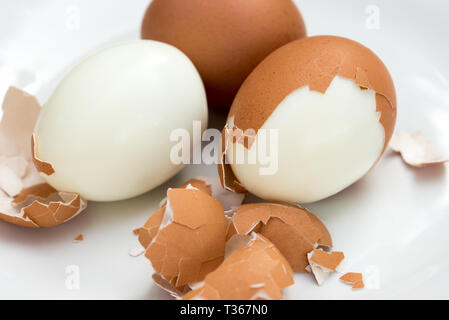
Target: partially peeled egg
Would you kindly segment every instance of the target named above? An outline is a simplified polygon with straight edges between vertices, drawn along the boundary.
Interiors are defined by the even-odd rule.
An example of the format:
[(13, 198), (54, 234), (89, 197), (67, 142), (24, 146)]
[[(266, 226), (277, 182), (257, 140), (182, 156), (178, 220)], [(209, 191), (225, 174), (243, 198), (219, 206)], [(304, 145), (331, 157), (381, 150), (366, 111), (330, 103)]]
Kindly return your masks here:
[[(282, 47), (266, 58), (251, 74), (243, 84), (232, 105), (224, 132), (225, 136), (223, 147), (223, 165), (219, 165), (219, 172), (225, 186), (229, 189), (239, 191), (246, 190), (266, 200), (300, 203), (314, 202), (331, 196), (351, 185), (370, 171), (382, 155), (392, 135), (396, 118), (396, 95), (392, 79), (385, 65), (372, 51), (360, 44), (348, 39), (330, 36), (320, 36), (298, 40)], [(236, 138), (236, 129), (242, 133)]]

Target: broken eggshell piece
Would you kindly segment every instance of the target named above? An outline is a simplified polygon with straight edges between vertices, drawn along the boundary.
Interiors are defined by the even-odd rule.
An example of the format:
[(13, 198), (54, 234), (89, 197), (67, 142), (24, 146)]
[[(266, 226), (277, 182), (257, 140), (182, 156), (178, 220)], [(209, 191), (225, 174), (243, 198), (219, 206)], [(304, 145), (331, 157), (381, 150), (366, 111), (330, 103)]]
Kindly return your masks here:
[(214, 271), (207, 275), (202, 285), (183, 296), (184, 300), (279, 300), (283, 298), (282, 293), (283, 289), (293, 284), (293, 272), (287, 261), (273, 244), (261, 235), (253, 233), (251, 236), (247, 236), (247, 241), (239, 241), (241, 248), (233, 248), (233, 252), (229, 254), (222, 264)]
[(342, 281), (348, 284), (352, 285), (352, 289), (363, 289), (364, 287), (363, 277), (362, 273), (355, 273), (351, 272), (345, 274), (339, 278)]
[[(236, 129), (245, 132), (253, 130), (252, 139), (226, 139), (222, 151), (227, 162), (219, 166), (219, 172), (225, 187), (239, 192), (239, 185), (262, 199), (295, 203), (306, 203), (320, 200), (337, 193), (361, 178), (374, 166), (381, 156), (391, 137), (396, 119), (396, 95), (392, 79), (385, 65), (372, 51), (360, 44), (348, 39), (331, 36), (320, 36), (297, 40), (279, 49), (266, 58), (250, 75), (239, 90), (229, 114), (226, 130)], [(272, 172), (266, 171), (268, 165), (259, 158), (253, 163), (246, 161), (262, 146), (271, 151), (271, 160), (276, 163)], [(272, 144), (270, 132), (277, 132), (277, 144)], [(243, 163), (236, 160), (244, 159)]]
[(83, 234), (80, 234), (73, 239), (73, 243), (79, 243), (83, 241), (84, 241), (84, 238)]
[[(218, 178), (208, 177), (198, 177), (189, 180), (179, 186), (179, 188), (188, 189), (195, 188), (211, 196), (222, 203), (225, 212), (226, 218), (229, 219), (229, 215), (242, 203), (246, 195), (244, 194), (236, 193), (226, 190), (222, 187)], [(133, 230), (134, 235), (139, 236), (139, 240), (144, 247), (147, 247), (156, 233), (161, 223), (165, 208), (167, 197), (165, 197), (160, 204), (160, 209), (153, 214), (147, 222), (144, 227)], [(137, 257), (143, 254), (146, 251), (141, 247), (140, 247), (129, 250), (129, 255), (133, 257)], [(165, 290), (172, 287), (170, 284), (166, 283), (160, 284), (164, 281), (157, 273), (153, 280), (157, 277), (157, 284)], [(166, 290), (172, 294), (173, 294), (174, 290)]]
[(328, 231), (324, 225), (315, 215), (303, 208), (296, 206), (271, 203), (258, 203), (256, 204), (246, 204), (238, 207), (231, 219), (232, 222), (228, 232), (227, 239), (231, 238), (235, 234), (241, 234), (246, 235), (252, 232), (256, 232), (264, 236), (272, 242), (286, 258), (294, 271), (306, 272), (306, 268), (309, 264), (307, 254), (319, 246), (323, 247), (328, 249), (332, 247), (332, 240)]
[(404, 162), (413, 167), (423, 167), (443, 164), (449, 161), (449, 157), (444, 157), (436, 148), (432, 143), (425, 135), (422, 131), (416, 131), (414, 132), (400, 132), (399, 134), (395, 134), (392, 138), (389, 145), (392, 150), (400, 154)]
[(214, 199), (206, 193), (192, 187), (187, 189), (169, 189), (167, 193), (167, 203), (153, 214), (139, 232), (139, 241), (145, 249), (145, 256), (150, 260), (155, 271), (161, 278), (168, 282), (174, 287), (181, 291), (185, 285), (203, 280), (206, 275), (218, 267), (224, 258), (227, 223), (221, 203)]
[(36, 99), (25, 92), (15, 88), (11, 87), (6, 94), (3, 104), (3, 114), (0, 127), (0, 219), (20, 226), (36, 228), (54, 226), (65, 222), (73, 218), (86, 208), (87, 203), (79, 194), (59, 191), (46, 184), (36, 169), (33, 160), (31, 141), (34, 126), (41, 109), (41, 107)]
[(309, 263), (309, 269), (313, 274), (318, 284), (322, 285), (327, 278), (331, 273), (336, 272), (341, 263), (345, 257), (344, 256), (343, 252), (326, 252), (321, 249), (316, 249), (311, 252), (307, 254), (307, 256)]

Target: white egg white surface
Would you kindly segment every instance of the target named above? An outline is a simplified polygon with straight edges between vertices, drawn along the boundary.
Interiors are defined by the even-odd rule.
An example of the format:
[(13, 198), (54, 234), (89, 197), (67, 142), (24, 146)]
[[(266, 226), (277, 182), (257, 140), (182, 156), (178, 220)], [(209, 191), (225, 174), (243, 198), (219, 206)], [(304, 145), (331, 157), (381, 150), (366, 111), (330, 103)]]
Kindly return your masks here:
[[(362, 89), (351, 80), (336, 76), (324, 94), (310, 90), (308, 86), (297, 89), (284, 99), (266, 121), (257, 134), (256, 141), (248, 150), (240, 143), (229, 142), (228, 154), (235, 175), (248, 191), (264, 199), (300, 203), (314, 202), (333, 195), (347, 187), (365, 175), (377, 161), (383, 150), (385, 138), (384, 128), (379, 121), (380, 116), (376, 109), (375, 91)], [(256, 155), (263, 144), (270, 153), (272, 172), (267, 171), (269, 165)], [(270, 140), (270, 130), (278, 132), (277, 148)], [(251, 154), (257, 162), (250, 162)], [(275, 167), (274, 162), (277, 162), (277, 171)], [(260, 133), (266, 131), (266, 136)]]
[(120, 200), (139, 195), (159, 185), (177, 173), (183, 167), (170, 162), (170, 150), (174, 143), (169, 140), (170, 134), (174, 129), (183, 128), (191, 133), (193, 120), (201, 120), (203, 126), (207, 127), (207, 103), (204, 88), (198, 72), (188, 58), (179, 50), (163, 43), (147, 40), (135, 40), (104, 49), (89, 57), (70, 71), (54, 91), (43, 109), (35, 128), (36, 152), (40, 159), (52, 164), (55, 173), (46, 177), (47, 181), (58, 190), (77, 192), (89, 200), (104, 201)]

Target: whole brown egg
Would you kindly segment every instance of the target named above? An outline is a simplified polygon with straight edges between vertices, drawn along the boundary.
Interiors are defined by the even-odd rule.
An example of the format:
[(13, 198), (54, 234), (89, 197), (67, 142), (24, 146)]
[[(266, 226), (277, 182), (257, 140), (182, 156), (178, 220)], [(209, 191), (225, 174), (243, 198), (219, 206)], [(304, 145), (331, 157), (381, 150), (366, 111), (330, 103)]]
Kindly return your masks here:
[(141, 35), (143, 39), (150, 39), (165, 42), (175, 46), (186, 54), (193, 62), (199, 71), (205, 85), (210, 107), (228, 110), (238, 90), (245, 79), (260, 62), (273, 51), (287, 43), (306, 36), (306, 29), (301, 15), (293, 1), (289, 0), (178, 0), (153, 0), (147, 10), (142, 23)]

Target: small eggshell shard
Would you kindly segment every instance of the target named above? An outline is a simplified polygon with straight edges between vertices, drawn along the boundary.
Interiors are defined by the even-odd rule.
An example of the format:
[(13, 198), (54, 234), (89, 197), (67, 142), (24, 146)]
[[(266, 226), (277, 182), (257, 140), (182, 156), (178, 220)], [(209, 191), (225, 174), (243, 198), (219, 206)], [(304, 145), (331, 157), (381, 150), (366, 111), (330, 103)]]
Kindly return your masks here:
[(283, 298), (282, 291), (283, 289), (293, 284), (293, 272), (287, 261), (272, 243), (262, 236), (254, 233), (249, 238), (240, 248), (236, 248), (224, 261), (217, 269), (207, 275), (202, 286), (189, 292), (183, 296), (183, 300), (279, 300)]
[(362, 289), (364, 288), (363, 275), (360, 273), (354, 273), (350, 272), (345, 274), (339, 278), (342, 281), (348, 284), (352, 285), (352, 289)]
[[(37, 121), (34, 132), (34, 152), (38, 168), (44, 172), (43, 177), (55, 189), (80, 193), (86, 200), (113, 201), (130, 198), (149, 191), (172, 177), (182, 169), (184, 161), (177, 156), (190, 147), (190, 140), (179, 138), (193, 135), (194, 122), (201, 122), (201, 133), (207, 126), (207, 101), (203, 83), (195, 67), (185, 54), (171, 45), (151, 40), (134, 40), (105, 48), (88, 57), (69, 71), (56, 88), (46, 103)], [(49, 165), (55, 170), (49, 175)]]
[(156, 40), (171, 44), (183, 51), (193, 62), (199, 71), (205, 84), (210, 107), (228, 110), (240, 86), (253, 69), (269, 54), (286, 43), (304, 37), (306, 33), (304, 22), (294, 2), (290, 0), (235, 0), (231, 1), (177, 0), (153, 0), (147, 10), (142, 23), (141, 34), (142, 38)]
[(232, 223), (227, 236), (228, 239), (235, 234), (241, 234), (246, 235), (252, 232), (256, 232), (262, 235), (271, 241), (285, 257), (291, 266), (295, 271), (306, 272), (306, 268), (309, 264), (307, 254), (319, 246), (327, 248), (332, 248), (332, 240), (328, 231), (322, 222), (315, 215), (301, 207), (295, 206), (271, 203), (258, 203), (256, 204), (246, 204), (237, 208), (232, 218)]
[(84, 237), (83, 234), (80, 234), (74, 238), (73, 241), (75, 243), (79, 243), (83, 241), (84, 241)]
[(86, 208), (87, 203), (79, 194), (59, 191), (45, 183), (33, 164), (31, 138), (34, 126), (41, 109), (40, 105), (34, 97), (18, 89), (11, 87), (4, 98), (3, 107), (3, 115), (0, 126), (0, 220), (25, 227), (35, 228), (56, 226), (75, 217)]
[(417, 131), (413, 132), (402, 132), (393, 136), (389, 145), (392, 150), (400, 154), (404, 162), (409, 165), (415, 167), (423, 167), (443, 164), (449, 161), (449, 157), (444, 157), (435, 147), (422, 131)]
[(310, 257), (308, 258), (309, 262), (319, 266), (329, 271), (333, 272), (337, 271), (338, 266), (340, 265), (344, 258), (344, 253), (342, 252), (326, 252), (321, 249), (316, 249), (310, 253)]
[[(235, 131), (254, 132), (250, 139), (225, 139), (225, 146), (221, 148), (227, 161), (218, 167), (225, 187), (238, 191), (234, 186), (238, 183), (248, 191), (265, 200), (295, 203), (306, 203), (318, 201), (338, 193), (360, 179), (371, 170), (381, 157), (391, 137), (396, 122), (396, 93), (392, 79), (385, 65), (371, 50), (352, 40), (331, 36), (316, 36), (302, 39), (289, 43), (271, 54), (255, 68), (242, 85), (232, 105), (225, 129)], [(266, 157), (259, 157), (259, 151), (270, 150)]]
[(313, 274), (318, 284), (322, 285), (324, 282), (332, 272), (336, 272), (339, 266), (343, 260), (344, 256), (343, 252), (326, 252), (321, 249), (316, 249), (311, 252), (307, 254), (310, 270)]
[(188, 189), (168, 189), (166, 204), (154, 213), (147, 222), (139, 231), (139, 240), (145, 249), (145, 255), (151, 262), (156, 273), (163, 279), (179, 290), (189, 283), (193, 283), (203, 280), (206, 275), (218, 267), (223, 260), (224, 254), (227, 223), (221, 203), (214, 199), (206, 193), (194, 188)]

